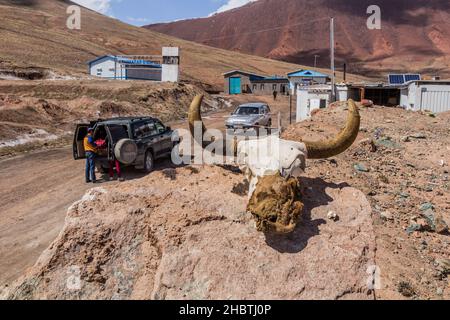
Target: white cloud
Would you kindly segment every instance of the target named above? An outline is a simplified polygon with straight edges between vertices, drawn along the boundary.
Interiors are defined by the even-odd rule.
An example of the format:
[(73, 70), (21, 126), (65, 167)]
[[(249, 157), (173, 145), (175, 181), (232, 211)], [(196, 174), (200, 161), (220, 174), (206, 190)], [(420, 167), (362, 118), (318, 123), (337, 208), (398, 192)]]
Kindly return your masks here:
[(216, 11), (211, 14), (212, 15), (226, 11), (243, 6), (251, 2), (254, 2), (258, 0), (228, 0), (228, 2), (222, 6)]
[(110, 14), (111, 12), (111, 0), (71, 0), (74, 2), (80, 5), (98, 12), (104, 14)]
[(148, 24), (152, 21), (151, 20), (147, 18), (135, 17), (127, 16), (126, 19), (126, 21), (131, 23), (132, 24), (137, 25)]

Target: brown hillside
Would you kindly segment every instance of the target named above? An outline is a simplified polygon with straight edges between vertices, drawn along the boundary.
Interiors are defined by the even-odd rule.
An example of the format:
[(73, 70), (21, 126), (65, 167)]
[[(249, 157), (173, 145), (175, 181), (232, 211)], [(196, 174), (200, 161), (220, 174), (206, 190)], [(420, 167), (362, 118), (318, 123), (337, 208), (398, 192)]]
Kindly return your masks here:
[(366, 25), (367, 18), (366, 9), (374, 2), (369, 0), (260, 0), (243, 7), (207, 18), (181, 21), (166, 24), (150, 25), (149, 29), (216, 47), (307, 65), (313, 65), (315, 53), (320, 55), (319, 63), (321, 67), (329, 67), (329, 27), (328, 18), (336, 17), (337, 58), (340, 62), (347, 61), (349, 65), (349, 72), (384, 77), (386, 73), (394, 71), (415, 71), (430, 75), (450, 76), (450, 2), (446, 0), (380, 0), (375, 3), (381, 7), (382, 23), (382, 30), (369, 30)]
[(37, 75), (30, 75), (30, 70), (53, 71), (61, 75), (71, 74), (80, 75), (87, 74), (87, 62), (97, 56), (109, 53), (116, 54), (160, 54), (162, 45), (174, 45), (182, 47), (182, 73), (184, 79), (222, 87), (223, 79), (221, 74), (232, 69), (243, 69), (264, 74), (282, 74), (300, 68), (301, 66), (213, 48), (178, 39), (141, 28), (131, 26), (87, 9), (82, 10), (80, 31), (69, 30), (66, 26), (66, 7), (72, 2), (53, 0), (38, 0), (20, 1), (0, 0), (0, 39), (0, 72), (12, 71), (16, 73), (24, 72), (30, 79)]

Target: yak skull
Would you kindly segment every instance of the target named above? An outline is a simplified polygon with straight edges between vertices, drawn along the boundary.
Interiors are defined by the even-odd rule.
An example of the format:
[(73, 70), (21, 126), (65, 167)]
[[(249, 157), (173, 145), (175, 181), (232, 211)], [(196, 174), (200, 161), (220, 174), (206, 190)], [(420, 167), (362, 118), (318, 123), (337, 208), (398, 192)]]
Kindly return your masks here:
[[(289, 233), (293, 231), (300, 220), (303, 207), (301, 200), (301, 194), (299, 178), (304, 172), (306, 159), (321, 159), (335, 156), (345, 151), (353, 144), (357, 137), (360, 125), (360, 117), (358, 109), (353, 100), (348, 100), (349, 114), (346, 126), (335, 138), (329, 140), (316, 142), (283, 140), (277, 134), (261, 138), (239, 142), (235, 148), (235, 157), (240, 168), (250, 182), (249, 198), (247, 209), (255, 218), (258, 230), (266, 232)], [(203, 96), (195, 97), (189, 111), (189, 124), (193, 137), (195, 122), (201, 122), (202, 128), (206, 131), (202, 121), (200, 109)], [(205, 143), (198, 141), (205, 147)]]

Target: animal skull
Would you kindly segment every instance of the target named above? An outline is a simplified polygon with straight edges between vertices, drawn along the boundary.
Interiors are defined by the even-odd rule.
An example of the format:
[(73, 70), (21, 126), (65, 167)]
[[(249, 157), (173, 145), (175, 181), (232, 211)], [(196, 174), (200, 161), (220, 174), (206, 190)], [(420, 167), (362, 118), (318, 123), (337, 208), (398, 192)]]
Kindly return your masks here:
[(285, 178), (294, 177), (299, 178), (305, 169), (307, 149), (304, 143), (284, 140), (280, 139), (278, 135), (272, 135), (259, 139), (242, 141), (238, 144), (237, 157), (237, 162), (241, 170), (250, 182), (249, 196), (252, 196), (258, 182), (259, 178), (274, 175), (278, 173)]
[(307, 153), (305, 144), (297, 142), (280, 139), (278, 135), (273, 135), (264, 138), (240, 142), (238, 146), (237, 161), (240, 168), (250, 183), (248, 211), (254, 215), (258, 230), (263, 231), (273, 230), (279, 233), (288, 233), (294, 229), (299, 219), (303, 206), (299, 199), (300, 192), (297, 179), (304, 173)]
[[(247, 209), (255, 217), (258, 230), (266, 232), (289, 233), (293, 231), (300, 220), (303, 207), (299, 179), (305, 169), (306, 159), (321, 159), (335, 156), (347, 150), (356, 140), (360, 126), (360, 117), (358, 109), (353, 100), (348, 100), (349, 114), (346, 127), (333, 139), (317, 142), (284, 140), (275, 135), (257, 139), (239, 142), (235, 150), (235, 155), (240, 168), (250, 182), (249, 199)], [(195, 122), (201, 122), (203, 133), (206, 129), (202, 121), (200, 109), (203, 96), (199, 95), (195, 98), (191, 105), (189, 112), (189, 124), (193, 137)], [(205, 143), (201, 142), (204, 148)]]

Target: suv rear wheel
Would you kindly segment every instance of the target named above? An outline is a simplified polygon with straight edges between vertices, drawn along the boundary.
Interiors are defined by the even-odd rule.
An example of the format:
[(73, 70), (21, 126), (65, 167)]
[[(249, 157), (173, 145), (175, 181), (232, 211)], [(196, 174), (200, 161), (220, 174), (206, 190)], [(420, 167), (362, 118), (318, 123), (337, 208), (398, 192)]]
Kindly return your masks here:
[(151, 151), (152, 150), (147, 150), (147, 151), (145, 155), (144, 162), (144, 171), (148, 173), (152, 172), (154, 167), (154, 160), (153, 155)]

